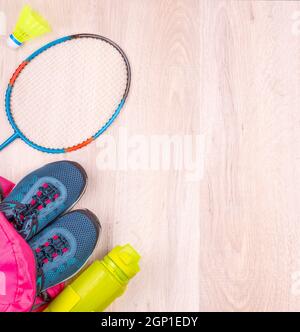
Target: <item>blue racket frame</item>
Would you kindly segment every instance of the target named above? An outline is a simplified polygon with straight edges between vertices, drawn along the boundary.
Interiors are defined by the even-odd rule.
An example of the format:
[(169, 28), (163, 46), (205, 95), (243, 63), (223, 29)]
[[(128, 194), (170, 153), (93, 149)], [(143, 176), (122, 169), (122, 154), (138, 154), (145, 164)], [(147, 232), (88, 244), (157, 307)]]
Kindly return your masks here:
[[(5, 111), (10, 124), (14, 131), (13, 135), (0, 145), (0, 151), (17, 139), (22, 139), (26, 144), (35, 149), (46, 153), (57, 154), (75, 151), (90, 144), (108, 129), (119, 115), (128, 95), (131, 81), (131, 71), (129, 62), (124, 52), (119, 46), (109, 39), (98, 35), (85, 33), (81, 34), (71, 35), (57, 39), (43, 46), (33, 53), (22, 62), (13, 75), (8, 85), (5, 96)], [(116, 49), (121, 55), (126, 63), (127, 71), (127, 84), (125, 92), (117, 108), (111, 117), (102, 128), (91, 137), (84, 142), (68, 148), (61, 148), (57, 149), (44, 147), (33, 142), (26, 137), (18, 127), (13, 117), (11, 107), (11, 94), (16, 80), (26, 65), (27, 66), (35, 57), (52, 47), (70, 40), (79, 38), (90, 38), (99, 39), (108, 43)]]

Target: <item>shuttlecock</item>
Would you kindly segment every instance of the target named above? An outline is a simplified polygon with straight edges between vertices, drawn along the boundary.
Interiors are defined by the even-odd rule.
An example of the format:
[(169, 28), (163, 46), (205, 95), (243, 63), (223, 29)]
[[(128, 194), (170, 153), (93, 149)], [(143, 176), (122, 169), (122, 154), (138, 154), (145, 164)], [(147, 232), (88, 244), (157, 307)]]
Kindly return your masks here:
[(13, 32), (9, 37), (7, 41), (8, 45), (13, 48), (17, 48), (21, 46), (24, 42), (44, 34), (51, 31), (51, 28), (49, 24), (42, 16), (32, 9), (29, 5), (25, 5), (22, 10), (20, 14), (17, 22)]

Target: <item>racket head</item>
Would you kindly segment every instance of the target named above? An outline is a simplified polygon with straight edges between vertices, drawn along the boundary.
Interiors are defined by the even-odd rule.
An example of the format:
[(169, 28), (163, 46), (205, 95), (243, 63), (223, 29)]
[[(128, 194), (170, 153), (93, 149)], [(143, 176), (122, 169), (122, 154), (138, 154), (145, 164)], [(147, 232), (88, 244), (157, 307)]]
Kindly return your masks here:
[[(6, 91), (5, 100), (5, 108), (7, 117), (17, 137), (21, 138), (26, 144), (37, 150), (48, 153), (63, 153), (75, 151), (86, 146), (95, 140), (109, 128), (118, 116), (125, 103), (129, 92), (131, 80), (131, 71), (129, 62), (125, 53), (116, 43), (105, 37), (94, 34), (85, 33), (83, 34), (77, 34), (64, 37), (55, 40), (43, 46), (33, 53), (22, 62), (16, 70), (11, 78)], [(81, 41), (84, 39), (98, 41), (110, 48), (108, 52), (114, 51), (112, 58), (116, 58), (117, 64), (115, 64), (115, 75), (121, 67), (122, 77), (118, 83), (118, 92), (116, 93), (117, 97), (114, 101), (110, 101), (114, 106), (111, 111), (109, 117), (95, 130), (89, 135), (78, 141), (73, 144), (69, 144), (66, 146), (48, 146), (48, 144), (41, 144), (32, 139), (20, 125), (16, 117), (13, 103), (15, 88), (21, 77), (23, 72), (29, 67), (31, 63), (49, 50), (68, 42), (73, 41)], [(113, 88), (111, 80), (106, 88), (106, 89), (110, 86)]]

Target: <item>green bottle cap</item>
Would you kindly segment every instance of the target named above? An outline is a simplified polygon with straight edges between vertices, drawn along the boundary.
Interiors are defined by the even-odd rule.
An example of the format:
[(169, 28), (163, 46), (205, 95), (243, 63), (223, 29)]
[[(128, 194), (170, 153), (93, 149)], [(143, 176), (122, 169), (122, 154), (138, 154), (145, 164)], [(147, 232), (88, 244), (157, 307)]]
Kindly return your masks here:
[(141, 257), (137, 251), (129, 244), (127, 244), (123, 246), (117, 246), (110, 252), (109, 252), (107, 256), (118, 266), (127, 277), (129, 279), (130, 279), (136, 275), (140, 270), (139, 263), (139, 261)]

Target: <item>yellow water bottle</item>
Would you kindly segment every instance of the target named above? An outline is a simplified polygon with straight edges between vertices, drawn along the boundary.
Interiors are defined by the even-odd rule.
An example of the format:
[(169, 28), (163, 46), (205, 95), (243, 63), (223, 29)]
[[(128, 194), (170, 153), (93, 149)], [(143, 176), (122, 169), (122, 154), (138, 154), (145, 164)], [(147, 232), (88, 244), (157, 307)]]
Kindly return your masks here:
[(61, 294), (50, 303), (44, 312), (100, 312), (104, 310), (118, 297), (122, 295), (126, 289), (129, 280), (135, 276), (139, 271), (139, 264), (140, 256), (130, 244), (123, 246), (117, 246), (110, 252), (101, 261), (97, 260), (73, 282), (65, 288)]

